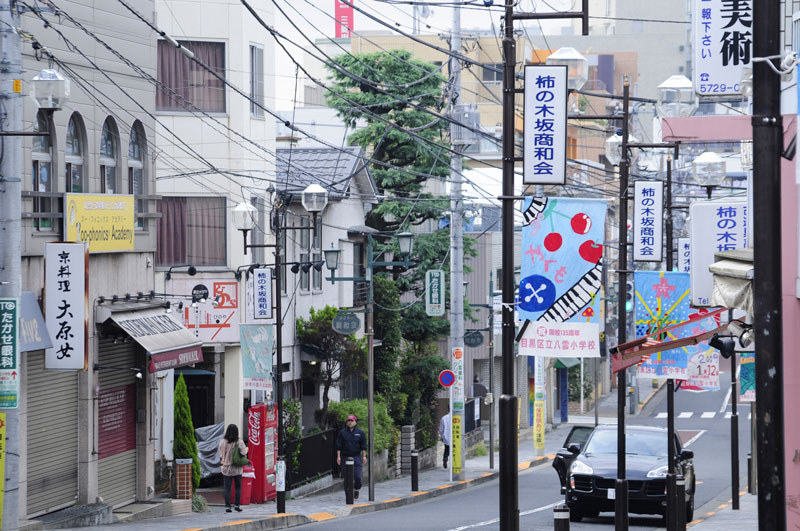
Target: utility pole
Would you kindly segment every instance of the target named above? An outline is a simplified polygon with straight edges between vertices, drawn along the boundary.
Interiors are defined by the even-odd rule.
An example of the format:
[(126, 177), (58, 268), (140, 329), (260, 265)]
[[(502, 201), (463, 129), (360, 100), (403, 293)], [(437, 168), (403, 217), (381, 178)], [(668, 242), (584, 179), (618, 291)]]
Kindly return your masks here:
[(495, 439), (494, 430), (495, 426), (494, 411), (495, 407), (494, 402), (494, 346), (495, 342), (494, 337), (494, 290), (492, 274), (490, 272), (489, 285), (489, 296), (488, 298), (489, 316), (489, 393), (492, 398), (489, 409), (489, 423), (490, 431), (489, 436), (490, 448), (489, 453), (490, 469), (494, 470), (494, 455)]
[[(17, 136), (1, 136), (4, 155), (0, 164), (0, 246), (2, 250), (0, 262), (0, 296), (20, 298), (21, 294), (21, 206), (22, 174), (21, 139)], [(4, 105), (3, 127), (10, 131), (22, 131), (21, 56), (21, 39), (15, 28), (20, 27), (20, 16), (15, 3), (10, 0), (0, 0), (0, 33), (2, 37), (2, 61), (0, 65), (0, 82), (3, 88), (1, 95)], [(20, 434), (19, 409), (5, 409), (6, 418), (5, 465), (5, 479), (3, 496), (2, 529), (17, 530), (19, 523), (19, 498)]]
[[(459, 128), (455, 123), (451, 123), (450, 129), (452, 145), (454, 152), (450, 160), (451, 198), (450, 247), (450, 348), (464, 347), (464, 296), (463, 273), (463, 242), (462, 159), (460, 155), (461, 139)], [(461, 66), (457, 57), (450, 57), (450, 70), (451, 91), (450, 98), (452, 111), (456, 110), (460, 104), (461, 86)], [(452, 10), (453, 14), (453, 22), (450, 47), (455, 54), (461, 54), (461, 6), (454, 6)], [(453, 480), (460, 481), (464, 479), (464, 468), (465, 460), (463, 450), (463, 442), (457, 453), (453, 446), (452, 465), (456, 464), (456, 455), (460, 460), (461, 472), (453, 474)], [(464, 405), (457, 396), (451, 405), (452, 418), (463, 417)], [(462, 422), (451, 422), (452, 430), (462, 430)], [(462, 436), (450, 438), (455, 446), (456, 441), (462, 441)]]
[[(780, 76), (772, 70), (765, 60), (753, 61), (753, 173), (759, 176), (759, 184), (753, 188), (754, 233), (763, 235), (754, 239), (754, 328), (756, 332), (756, 400), (759, 529), (786, 530), (785, 450), (784, 443), (784, 388), (782, 314), (781, 253), (781, 154), (783, 147), (783, 138), (780, 102)], [(753, 58), (770, 58), (781, 55), (781, 7), (778, 1), (753, 2)]]

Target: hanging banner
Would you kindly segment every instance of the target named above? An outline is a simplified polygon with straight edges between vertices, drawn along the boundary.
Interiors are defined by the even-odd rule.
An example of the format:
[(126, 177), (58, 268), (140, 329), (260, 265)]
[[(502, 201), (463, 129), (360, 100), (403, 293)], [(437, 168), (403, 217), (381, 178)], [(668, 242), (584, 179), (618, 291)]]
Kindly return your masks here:
[[(239, 308), (239, 282), (229, 277), (223, 279), (189, 277), (167, 280), (167, 291), (173, 304), (183, 303), (182, 317), (184, 326), (204, 343), (238, 343), (240, 339), (239, 330), (240, 323)], [(196, 299), (193, 306), (192, 298)]]
[[(336, 38), (350, 38), (354, 27), (354, 11), (353, 7), (339, 0), (335, 0), (335, 34)], [(351, 0), (352, 4), (355, 0)]]
[(540, 356), (536, 356), (534, 362), (534, 394), (533, 417), (533, 433), (534, 445), (537, 455), (542, 455), (545, 447), (545, 426), (546, 420), (545, 416), (546, 394), (546, 377), (545, 372), (546, 358)]
[(720, 388), (719, 368), (720, 358), (719, 353), (715, 348), (708, 347), (707, 342), (691, 347), (686, 347), (688, 359), (687, 378), (681, 385), (681, 390), (696, 391), (718, 391)]
[(523, 184), (564, 184), (566, 177), (566, 157), (568, 84), (568, 70), (566, 65), (525, 65), (524, 70), (524, 77), (523, 172)]
[(690, 238), (678, 238), (678, 245), (677, 249), (678, 253), (678, 272), (690, 273), (691, 261), (691, 249)]
[(633, 243), (633, 261), (640, 261), (661, 262), (662, 258), (663, 212), (663, 197), (664, 183), (659, 181), (635, 181), (634, 186), (635, 191), (634, 198)]
[(249, 323), (271, 319), (273, 318), (272, 277), (272, 269), (268, 268), (258, 268), (253, 270), (247, 279), (246, 286), (246, 321)]
[(744, 67), (752, 65), (753, 18), (752, 5), (755, 1), (747, 0), (694, 0), (694, 4), (692, 17), (694, 34), (694, 58), (693, 79), (695, 91), (702, 96), (717, 96), (741, 94), (740, 84)]
[(600, 357), (599, 338), (599, 323), (541, 323), (537, 322), (527, 325), (518, 339), (518, 355), (536, 356), (567, 357), (571, 358)]
[(445, 272), (442, 270), (426, 270), (425, 284), (426, 288), (425, 295), (425, 307), (427, 315), (435, 317), (444, 315), (445, 311)]
[(18, 408), (18, 402), (20, 383), (19, 365), (20, 345), (19, 337), (20, 305), (18, 298), (0, 298), (0, 408)]
[(756, 402), (755, 369), (755, 352), (742, 352), (739, 359), (740, 367), (739, 379), (740, 399), (743, 402)]
[(718, 252), (747, 248), (750, 236), (747, 232), (748, 216), (748, 208), (745, 202), (722, 203), (718, 202), (696, 202), (690, 205), (690, 214), (691, 276), (692, 305), (699, 307), (710, 306), (713, 287), (713, 276), (708, 267), (715, 262), (714, 254)]
[(259, 389), (272, 391), (273, 339), (273, 324), (241, 324), (239, 327), (241, 348), (243, 389)]
[(599, 323), (600, 299), (599, 295), (602, 279), (602, 264), (605, 224), (606, 202), (602, 200), (569, 198), (544, 198), (526, 198), (523, 210), (521, 277), (517, 303), (520, 319), (548, 323), (568, 322), (579, 323)]
[(88, 360), (87, 338), (88, 334), (88, 286), (89, 262), (88, 243), (45, 243), (45, 321), (54, 347), (45, 350), (45, 368), (59, 370), (82, 370), (87, 368)]

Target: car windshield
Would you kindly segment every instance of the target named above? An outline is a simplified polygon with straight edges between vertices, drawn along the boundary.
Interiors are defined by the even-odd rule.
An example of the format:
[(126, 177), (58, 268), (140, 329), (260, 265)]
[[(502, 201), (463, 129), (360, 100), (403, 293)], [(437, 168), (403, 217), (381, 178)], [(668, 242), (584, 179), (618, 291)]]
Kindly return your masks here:
[[(626, 433), (626, 454), (663, 457), (667, 455), (667, 438), (665, 433), (654, 432), (633, 431)], [(617, 432), (613, 430), (596, 431), (587, 444), (586, 450), (586, 454), (617, 454)]]

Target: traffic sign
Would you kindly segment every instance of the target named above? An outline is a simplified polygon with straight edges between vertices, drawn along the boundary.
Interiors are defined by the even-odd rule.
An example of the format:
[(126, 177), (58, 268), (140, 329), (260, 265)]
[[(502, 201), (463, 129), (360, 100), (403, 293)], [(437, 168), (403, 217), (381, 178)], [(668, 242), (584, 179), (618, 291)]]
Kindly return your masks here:
[(445, 369), (440, 372), (439, 377), (439, 382), (445, 387), (450, 387), (455, 381), (455, 374), (450, 369)]
[(469, 347), (477, 347), (482, 345), (484, 341), (484, 338), (482, 334), (479, 330), (470, 330), (465, 333), (464, 338), (464, 344)]
[(346, 313), (341, 312), (336, 315), (332, 321), (332, 326), (333, 330), (341, 334), (348, 335), (354, 333), (360, 329), (361, 324), (358, 316), (353, 313), (348, 312)]

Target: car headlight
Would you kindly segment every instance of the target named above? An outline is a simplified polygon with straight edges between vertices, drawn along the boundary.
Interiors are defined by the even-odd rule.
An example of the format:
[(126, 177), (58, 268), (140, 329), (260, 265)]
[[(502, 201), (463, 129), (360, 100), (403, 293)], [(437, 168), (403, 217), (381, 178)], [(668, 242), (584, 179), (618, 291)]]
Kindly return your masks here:
[(662, 478), (667, 476), (668, 466), (664, 466), (660, 466), (651, 470), (647, 474), (647, 478)]
[(590, 466), (585, 463), (581, 461), (576, 460), (570, 467), (570, 474), (580, 474), (589, 475), (593, 474), (593, 470)]

